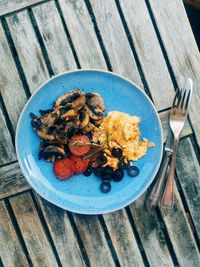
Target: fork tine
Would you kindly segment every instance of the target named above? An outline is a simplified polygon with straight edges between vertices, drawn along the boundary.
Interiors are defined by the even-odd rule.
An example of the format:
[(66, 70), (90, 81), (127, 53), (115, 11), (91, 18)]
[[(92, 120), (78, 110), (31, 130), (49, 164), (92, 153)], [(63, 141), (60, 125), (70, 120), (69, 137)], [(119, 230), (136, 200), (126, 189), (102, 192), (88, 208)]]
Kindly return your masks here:
[(180, 102), (182, 98), (183, 90), (183, 88), (180, 92), (179, 96), (177, 100), (176, 107), (179, 107)]
[(173, 100), (172, 107), (175, 107), (176, 102), (181, 92), (179, 88), (177, 88), (175, 95)]
[(185, 101), (187, 89), (185, 89), (182, 97), (181, 96), (180, 107), (182, 109)]
[(189, 102), (190, 99), (191, 91), (189, 91), (189, 92), (186, 99), (185, 108), (187, 111)]

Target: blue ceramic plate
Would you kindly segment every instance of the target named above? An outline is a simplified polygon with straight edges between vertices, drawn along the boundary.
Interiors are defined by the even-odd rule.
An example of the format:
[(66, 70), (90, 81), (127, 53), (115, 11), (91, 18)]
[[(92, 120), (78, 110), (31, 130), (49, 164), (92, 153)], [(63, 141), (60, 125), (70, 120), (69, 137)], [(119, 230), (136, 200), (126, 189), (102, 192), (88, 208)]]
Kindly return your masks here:
[[(85, 214), (99, 214), (111, 212), (126, 206), (138, 198), (147, 188), (154, 178), (159, 167), (162, 155), (162, 130), (159, 117), (152, 103), (144, 92), (141, 91), (135, 84), (120, 76), (109, 72), (96, 70), (79, 70), (68, 72), (54, 77), (40, 87), (31, 97), (25, 107), (20, 117), (17, 129), (16, 138), (16, 147), (19, 163), (23, 173), (31, 186), (45, 199), (62, 208), (73, 212)], [(110, 192), (105, 194), (100, 191), (100, 180), (93, 175), (86, 177), (82, 175), (76, 175), (65, 181), (60, 181), (54, 176), (53, 169), (53, 165), (42, 160), (38, 160), (39, 137), (33, 131), (31, 125), (31, 119), (28, 113), (32, 112), (39, 115), (39, 109), (48, 109), (52, 107), (52, 103), (61, 95), (77, 87), (86, 92), (96, 91), (102, 95), (104, 99), (107, 112), (116, 110), (139, 116), (141, 119), (140, 127), (141, 137), (145, 137), (155, 143), (155, 147), (148, 150), (146, 156), (134, 163), (140, 170), (138, 177), (132, 178), (126, 174), (123, 180), (119, 183), (111, 182), (112, 188)]]

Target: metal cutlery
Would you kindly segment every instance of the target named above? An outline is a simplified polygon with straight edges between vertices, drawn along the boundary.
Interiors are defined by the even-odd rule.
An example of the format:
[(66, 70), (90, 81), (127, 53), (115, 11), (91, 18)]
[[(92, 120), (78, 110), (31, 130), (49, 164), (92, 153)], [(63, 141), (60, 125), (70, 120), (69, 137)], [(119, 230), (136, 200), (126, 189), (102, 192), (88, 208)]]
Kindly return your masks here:
[[(168, 196), (168, 192), (172, 189), (171, 196), (173, 196), (173, 179), (172, 177), (174, 172), (173, 168), (172, 168), (170, 177), (169, 175), (167, 180), (166, 177), (166, 171), (174, 151), (174, 146), (175, 136), (172, 131), (171, 126), (168, 132), (166, 144), (164, 148), (164, 155), (163, 162), (159, 171), (156, 179), (154, 183), (150, 188), (146, 203), (147, 209), (150, 210), (156, 207), (160, 200), (160, 207), (163, 215), (167, 215), (171, 210), (167, 211), (166, 206), (166, 197)], [(177, 89), (173, 102), (170, 112), (170, 119), (171, 117), (171, 113), (174, 114), (174, 110), (176, 107), (179, 108), (179, 114), (180, 112), (180, 108), (182, 108), (183, 113), (186, 119), (188, 109), (191, 97), (192, 89), (193, 84), (191, 79), (187, 79), (184, 88), (181, 90)], [(161, 202), (160, 199), (163, 192), (164, 191), (165, 196), (163, 195)], [(175, 162), (176, 150), (173, 161)], [(173, 206), (173, 198), (171, 204)], [(182, 115), (182, 120), (184, 119)], [(184, 124), (181, 126), (183, 128)], [(179, 134), (180, 135), (182, 128)], [(164, 188), (166, 184), (166, 188)], [(177, 149), (177, 144), (176, 147)]]
[[(170, 128), (168, 132), (166, 144), (164, 148), (164, 157), (162, 163), (162, 164), (157, 175), (155, 183), (152, 186), (149, 191), (149, 192), (146, 203), (147, 209), (150, 210), (153, 208), (155, 208), (157, 206), (160, 199), (161, 194), (163, 190), (165, 179), (166, 171), (169, 164), (170, 159), (173, 152), (173, 140), (174, 138), (171, 130)], [(173, 102), (172, 106), (178, 99), (179, 96), (180, 98), (181, 93), (182, 92), (178, 89), (177, 89)]]
[(180, 137), (181, 132), (184, 126), (187, 116), (190, 102), (192, 93), (193, 83), (191, 79), (187, 79), (184, 88), (180, 93), (179, 97), (176, 97), (173, 103), (172, 107), (170, 111), (170, 118), (169, 120), (171, 129), (173, 133), (174, 138), (174, 142), (172, 152), (173, 150), (170, 169), (169, 174), (166, 181), (166, 185), (160, 202), (159, 205), (162, 215), (164, 216), (168, 215), (171, 211), (173, 206), (174, 194), (174, 178), (175, 166), (177, 149)]

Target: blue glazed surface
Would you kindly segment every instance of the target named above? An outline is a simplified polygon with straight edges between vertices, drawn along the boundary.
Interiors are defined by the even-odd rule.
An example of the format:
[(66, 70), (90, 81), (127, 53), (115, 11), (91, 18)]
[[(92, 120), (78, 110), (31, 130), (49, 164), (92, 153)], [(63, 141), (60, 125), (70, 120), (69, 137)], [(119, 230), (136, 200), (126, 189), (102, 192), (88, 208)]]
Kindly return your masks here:
[[(21, 169), (27, 180), (34, 189), (44, 198), (58, 206), (73, 212), (85, 214), (98, 214), (107, 213), (121, 208), (128, 205), (140, 196), (151, 183), (159, 167), (162, 155), (162, 131), (160, 121), (156, 111), (148, 97), (135, 85), (131, 82), (120, 76), (112, 73), (96, 70), (79, 70), (58, 75), (42, 85), (30, 99), (26, 105), (20, 117), (17, 129), (16, 138), (16, 146), (17, 154)], [(115, 110), (120, 111), (139, 116), (141, 119), (140, 127), (141, 137), (145, 137), (156, 144), (155, 148), (148, 149), (146, 156), (134, 163), (139, 168), (140, 173), (136, 178), (131, 178), (126, 174), (123, 180), (119, 183), (111, 182), (112, 188), (108, 194), (104, 194), (99, 190), (100, 182), (99, 178), (92, 175), (89, 178), (82, 175), (76, 175), (65, 181), (61, 181), (55, 178), (53, 171), (52, 164), (38, 159), (39, 137), (32, 131), (29, 113), (32, 112), (39, 115), (39, 109), (47, 109), (52, 107), (52, 103), (61, 95), (77, 87), (86, 92), (90, 92), (95, 91), (100, 93), (104, 98), (106, 109), (106, 113)]]

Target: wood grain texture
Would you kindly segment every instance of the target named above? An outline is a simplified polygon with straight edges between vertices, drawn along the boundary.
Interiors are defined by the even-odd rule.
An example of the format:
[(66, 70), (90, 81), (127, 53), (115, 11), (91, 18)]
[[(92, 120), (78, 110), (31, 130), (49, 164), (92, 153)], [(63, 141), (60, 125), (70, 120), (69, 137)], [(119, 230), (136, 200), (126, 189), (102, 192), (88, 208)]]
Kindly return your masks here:
[[(160, 46), (158, 41), (146, 6), (145, 1), (137, 0), (133, 1), (130, 0), (126, 1), (119, 1), (132, 38), (136, 52), (138, 56), (149, 88), (155, 105), (158, 110), (165, 109), (171, 105), (174, 92), (173, 87)], [(91, 2), (103, 38), (107, 38), (105, 44), (111, 56), (113, 59), (112, 50), (117, 49), (117, 44), (126, 42), (126, 37), (118, 33), (122, 31), (120, 23), (120, 19), (117, 13), (114, 1), (110, 0), (98, 1), (92, 0)], [(121, 53), (127, 52), (122, 57), (118, 50), (116, 53), (119, 58), (120, 62), (116, 61), (116, 64), (121, 65), (121, 59), (126, 58), (127, 65), (123, 66), (129, 70), (126, 70), (134, 73), (136, 70), (129, 65), (128, 56), (132, 61), (132, 57), (128, 53), (127, 48), (124, 47), (124, 49), (120, 49)], [(129, 75), (128, 77), (133, 79), (134, 77)], [(117, 40), (118, 37), (121, 40)]]
[(0, 256), (4, 267), (22, 267), (29, 266), (28, 262), (19, 242), (11, 221), (7, 210), (4, 202), (0, 200)]
[(130, 205), (129, 205), (132, 216), (142, 243), (150, 266), (174, 266), (166, 244), (166, 241), (157, 216), (155, 210), (150, 211), (152, 212), (147, 211), (146, 206), (145, 208), (146, 192), (140, 198)]
[[(92, 65), (94, 61), (96, 65), (95, 68), (107, 68), (101, 52), (98, 41), (95, 35), (91, 20), (84, 3), (77, 2), (73, 4), (68, 1), (67, 4), (67, 11), (63, 12), (64, 16), (70, 15), (70, 20), (66, 20), (68, 29), (69, 29), (71, 37), (74, 43), (77, 55), (82, 67), (86, 68)], [(113, 263), (109, 248), (106, 243), (103, 231), (97, 219), (90, 222), (90, 228), (85, 227), (78, 217), (76, 217), (76, 221), (79, 232), (82, 233), (82, 228), (84, 227), (84, 236), (83, 240), (84, 246), (86, 241), (85, 238), (86, 236), (90, 246), (85, 248), (89, 256), (89, 261), (92, 262), (92, 266), (98, 262), (99, 257), (104, 258), (109, 258), (102, 263), (102, 265), (106, 263)], [(138, 259), (134, 258), (136, 263), (141, 263), (142, 261), (136, 242), (132, 234), (129, 237), (130, 225), (122, 216), (121, 221), (122, 229), (125, 239), (135, 248), (130, 251), (138, 255)], [(52, 42), (52, 49), (55, 54), (49, 53), (49, 58), (53, 67), (59, 61), (60, 65), (56, 68), (59, 71), (65, 67), (65, 61), (59, 59), (59, 42)], [(33, 11), (40, 30), (43, 33), (48, 33), (50, 29), (49, 28), (39, 14), (40, 10), (34, 8)], [(55, 18), (57, 15), (54, 4), (51, 2), (43, 5), (46, 20), (50, 22), (52, 21), (51, 17), (52, 11)], [(132, 261), (127, 257), (123, 259), (122, 251), (119, 247), (123, 247), (124, 243), (123, 239), (121, 239), (119, 235), (115, 235), (118, 240), (118, 255), (126, 265)], [(57, 38), (57, 34), (58, 28), (62, 28), (60, 20), (56, 20), (56, 24), (57, 29), (51, 31), (51, 39), (54, 40)], [(99, 236), (95, 236), (90, 240), (91, 236), (90, 229), (96, 229), (98, 226)], [(99, 240), (103, 245), (104, 250), (100, 253), (100, 249), (98, 252), (96, 247)], [(61, 29), (59, 38), (65, 40), (64, 32)], [(115, 222), (114, 218), (110, 218), (110, 224)], [(129, 225), (128, 232), (124, 225)], [(89, 39), (86, 33), (93, 37)], [(45, 45), (46, 43), (45, 36), (43, 36)], [(44, 213), (46, 220), (48, 220), (47, 215)], [(60, 8), (64, 9), (63, 4)], [(45, 11), (50, 9), (51, 11), (47, 12)], [(85, 21), (89, 21), (88, 25)], [(79, 37), (79, 41), (75, 39)]]
[(16, 193), (22, 192), (29, 189), (31, 187), (30, 186), (24, 177), (22, 173), (18, 163), (14, 163), (0, 168), (0, 194), (1, 198), (3, 198), (12, 195), (13, 193), (17, 194)]
[(183, 190), (186, 201), (198, 235), (199, 241), (200, 239), (200, 192), (200, 170), (199, 163), (192, 144), (190, 138), (187, 138), (182, 140), (181, 139), (180, 144), (178, 150), (176, 166), (177, 175), (182, 189)]
[(91, 2), (92, 7), (98, 27), (106, 50), (109, 56), (113, 71), (123, 75), (133, 81), (140, 86), (143, 87), (136, 64), (135, 59), (129, 44), (118, 12), (114, 1), (92, 1)]
[(126, 267), (134, 266), (136, 267), (140, 267), (144, 266), (144, 264), (140, 253), (138, 247), (137, 242), (134, 235), (132, 230), (125, 209), (121, 209), (121, 210), (107, 214), (103, 216), (111, 239), (117, 255), (117, 257), (121, 266)]
[(68, 40), (66, 35), (57, 9), (54, 0), (46, 3), (39, 5), (33, 8), (34, 15), (44, 42), (47, 52), (50, 56), (51, 60), (50, 60), (53, 70), (54, 74), (58, 74), (58, 73), (77, 68)]
[(193, 79), (194, 83), (194, 88), (189, 116), (190, 116), (191, 120), (198, 144), (200, 147), (200, 118), (199, 114), (200, 106), (200, 92), (199, 88), (200, 80), (200, 55), (192, 32), (184, 7), (182, 1), (177, 0), (171, 1), (149, 0), (156, 22), (158, 28), (169, 60), (174, 74), (179, 87), (183, 87), (185, 80), (189, 77)]
[(81, 215), (77, 214), (73, 214), (74, 219), (79, 231), (82, 241), (83, 239), (84, 246), (86, 250), (89, 257), (90, 265), (93, 266), (103, 267), (108, 266), (115, 266), (114, 262), (103, 231), (98, 219), (97, 216)]
[(12, 141), (10, 133), (7, 127), (5, 119), (2, 110), (2, 106), (0, 102), (0, 105), (0, 142), (0, 165), (12, 161), (16, 160), (16, 157), (14, 148), (12, 144)]
[(14, 128), (16, 128), (18, 119), (26, 101), (26, 96), (23, 89), (22, 84), (19, 77), (10, 49), (3, 30), (1, 22), (0, 23), (0, 60), (1, 64), (0, 79), (0, 91), (3, 99), (12, 124)]
[(158, 110), (164, 109), (171, 106), (172, 100), (174, 96), (174, 91), (173, 86), (162, 52), (161, 48), (159, 43), (146, 6), (145, 1), (137, 0), (133, 1), (130, 0), (126, 1), (119, 1), (127, 24), (138, 56), (148, 85), (155, 105)]
[(93, 27), (92, 22), (85, 5), (84, 1), (76, 1), (60, 0), (59, 3), (70, 35), (72, 40), (82, 68), (91, 68), (106, 69), (106, 64), (102, 52)]
[(81, 266), (79, 267), (85, 266), (85, 264), (78, 245), (77, 240), (68, 217), (67, 212), (60, 208), (48, 202), (35, 193), (36, 198), (37, 198), (42, 210), (53, 240), (58, 252), (59, 252), (59, 256), (62, 266), (64, 267)]
[(185, 213), (183, 207), (180, 197), (177, 190), (176, 186), (175, 185), (174, 200), (174, 204), (172, 212), (169, 216), (164, 217), (164, 221), (166, 225), (167, 231), (171, 241), (178, 261), (181, 267), (196, 266), (200, 266), (200, 256), (195, 240)]
[[(103, 233), (100, 225), (98, 221), (94, 220), (94, 221), (90, 223), (90, 228), (87, 228), (83, 223), (81, 224), (80, 220), (76, 219), (77, 226), (82, 236), (83, 229), (84, 227), (84, 246), (86, 241), (88, 244), (85, 249), (89, 252), (89, 259), (92, 263), (97, 262), (100, 256), (106, 259), (105, 261), (113, 264), (113, 261)], [(98, 47), (98, 43), (97, 39), (92, 40), (95, 42), (95, 46), (93, 45), (93, 53), (95, 53), (95, 59), (93, 56), (91, 59), (90, 46), (91, 45), (87, 43), (91, 40), (87, 38), (87, 42), (86, 47), (84, 47), (85, 51), (87, 50), (88, 55), (87, 59), (83, 58), (82, 54), (82, 50), (78, 50), (77, 54), (79, 59), (81, 63), (84, 67), (90, 66), (91, 62), (90, 60), (95, 60), (97, 66), (101, 68), (105, 68), (105, 63), (100, 63), (103, 57), (101, 51), (97, 49), (94, 51), (94, 47)], [(118, 248), (116, 248), (116, 252), (121, 262), (128, 264), (132, 259), (127, 258), (123, 258), (123, 248), (124, 244), (124, 240), (118, 235), (115, 236), (117, 237), (113, 237), (113, 241), (118, 244)], [(123, 230), (124, 238), (125, 239), (132, 244), (136, 243), (133, 235), (129, 235), (130, 231), (130, 227), (129, 223), (125, 219), (127, 218), (121, 218), (121, 225), (129, 225), (129, 227), (122, 227), (121, 232)], [(56, 49), (55, 48), (54, 59), (51, 53), (49, 54), (49, 58), (53, 66), (56, 59), (57, 55)], [(91, 229), (97, 229), (98, 226), (99, 236), (94, 236), (91, 240)], [(94, 31), (90, 24), (89, 25), (83, 24), (84, 27), (82, 31), (86, 31), (85, 27), (89, 28), (95, 37)], [(110, 217), (108, 225), (115, 224), (115, 218)], [(103, 245), (104, 250), (102, 250), (101, 245), (98, 251), (96, 247), (99, 242), (99, 239)], [(139, 253), (137, 246), (134, 246), (134, 250), (135, 254)], [(141, 255), (136, 262), (141, 264)], [(87, 12), (86, 6), (84, 11)], [(79, 25), (76, 21), (75, 25)], [(106, 263), (102, 262), (102, 266)], [(137, 71), (136, 66), (134, 71)], [(88, 14), (88, 21), (90, 18)], [(69, 21), (67, 21), (68, 28)], [(97, 231), (95, 230), (92, 232), (94, 233)], [(45, 26), (46, 31), (47, 26)], [(73, 40), (75, 38), (73, 35)], [(44, 213), (45, 217), (46, 219), (46, 215)], [(85, 239), (87, 236), (87, 241)], [(56, 246), (57, 248), (57, 244), (55, 242)], [(33, 10), (35, 15), (34, 8)], [(82, 44), (81, 39), (80, 42)], [(62, 60), (62, 64), (64, 65)], [(37, 20), (37, 15), (36, 18)]]
[(44, 266), (50, 267), (50, 266), (54, 267), (58, 266), (54, 255), (50, 245), (46, 237), (36, 210), (30, 194), (31, 193), (25, 193), (10, 199), (10, 202), (12, 207), (24, 239), (25, 243), (30, 255), (30, 257), (34, 267), (36, 266), (41, 267), (41, 266), (46, 267)]
[(6, 18), (9, 28), (11, 32), (14, 43), (23, 69), (31, 92), (34, 92), (38, 87), (40, 85), (48, 79), (49, 77), (46, 65), (42, 56), (42, 52), (33, 28), (27, 11), (26, 10), (13, 15)]
[(0, 16), (7, 14), (11, 12), (16, 11), (23, 8), (28, 7), (30, 5), (42, 2), (43, 0), (8, 0), (1, 0), (0, 3)]

